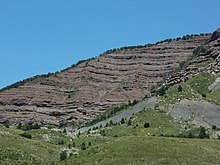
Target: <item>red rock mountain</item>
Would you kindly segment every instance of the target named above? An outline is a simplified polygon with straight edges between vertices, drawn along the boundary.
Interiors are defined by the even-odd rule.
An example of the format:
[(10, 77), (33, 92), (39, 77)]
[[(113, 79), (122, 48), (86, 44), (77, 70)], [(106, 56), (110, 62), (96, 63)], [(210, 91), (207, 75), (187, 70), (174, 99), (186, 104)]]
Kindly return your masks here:
[(110, 108), (119, 105), (135, 100), (139, 100), (145, 97), (159, 83), (163, 82), (170, 72), (174, 69), (178, 67), (180, 63), (188, 59), (192, 54), (194, 49), (211, 39), (211, 35), (194, 35), (187, 36), (173, 40), (166, 40), (153, 45), (132, 47), (123, 48), (108, 52), (96, 58), (85, 61), (75, 66), (58, 73), (47, 76), (42, 76), (30, 79), (16, 86), (16, 88), (10, 87), (0, 92), (0, 122), (8, 122), (13, 123), (34, 121), (49, 124), (59, 125), (61, 123), (77, 121), (83, 121), (94, 118)]

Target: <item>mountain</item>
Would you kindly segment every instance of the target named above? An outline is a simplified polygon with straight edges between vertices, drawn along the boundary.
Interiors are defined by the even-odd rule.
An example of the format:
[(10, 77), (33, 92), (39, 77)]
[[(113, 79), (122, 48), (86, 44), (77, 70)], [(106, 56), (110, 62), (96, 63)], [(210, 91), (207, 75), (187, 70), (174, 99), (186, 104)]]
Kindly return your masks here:
[[(174, 40), (168, 40), (153, 45), (123, 48), (109, 51), (97, 58), (83, 61), (72, 67), (58, 73), (34, 77), (9, 86), (1, 90), (1, 105), (3, 124), (0, 124), (0, 164), (10, 165), (25, 164), (68, 164), (89, 165), (98, 164), (103, 165), (118, 164), (122, 165), (133, 164), (220, 164), (219, 154), (220, 148), (220, 44), (220, 28), (211, 35), (194, 35)], [(7, 120), (13, 124), (20, 121), (29, 122), (35, 122), (41, 118), (45, 124), (57, 124), (68, 112), (66, 108), (70, 104), (60, 104), (58, 112), (54, 107), (58, 105), (51, 102), (44, 102), (38, 98), (44, 98), (43, 91), (52, 92), (47, 94), (54, 99), (63, 97), (63, 103), (80, 97), (83, 111), (82, 117), (75, 120), (87, 120), (90, 109), (85, 107), (94, 106), (89, 99), (84, 101), (83, 98), (89, 98), (88, 93), (83, 95), (83, 89), (87, 90), (95, 85), (94, 77), (102, 86), (96, 86), (90, 95), (94, 96), (102, 87), (105, 95), (115, 93), (125, 95), (128, 89), (145, 91), (138, 97), (129, 94), (130, 103), (111, 110), (107, 112), (111, 112), (117, 109), (122, 110), (111, 117), (106, 116), (106, 108), (102, 110), (105, 117), (102, 121), (98, 120), (87, 125), (58, 127), (51, 125), (40, 125), (36, 123), (20, 123), (16, 125), (11, 125), (3, 120)], [(136, 76), (136, 80), (124, 87), (121, 79), (128, 78), (132, 75)], [(80, 92), (72, 94), (67, 81), (70, 78)], [(129, 100), (114, 102), (104, 101), (109, 107), (127, 103)], [(15, 103), (9, 104), (16, 91), (22, 92)], [(47, 113), (42, 114), (43, 110), (50, 110), (55, 114), (51, 115), (56, 122), (50, 121)], [(27, 101), (27, 96), (36, 92), (32, 89), (42, 89)], [(35, 115), (36, 119), (28, 118), (32, 115), (29, 110), (32, 106)], [(106, 83), (114, 72), (115, 81)], [(135, 99), (140, 99), (146, 96), (148, 97), (138, 102), (131, 103)], [(94, 113), (94, 119), (100, 119), (99, 113)], [(83, 81), (77, 83), (77, 74)], [(57, 92), (59, 88), (60, 95), (51, 94)], [(37, 99), (39, 104), (30, 102)], [(140, 88), (142, 83), (148, 88)], [(120, 71), (121, 67), (128, 70)], [(109, 69), (114, 64), (115, 69)], [(96, 72), (90, 72), (93, 68)], [(106, 67), (101, 68), (104, 63)], [(22, 116), (26, 111), (26, 116)], [(127, 72), (131, 73), (126, 76)], [(111, 73), (111, 75), (103, 76)], [(120, 72), (121, 76), (117, 76)]]
[(82, 122), (93, 119), (109, 109), (109, 108), (124, 104), (150, 96), (150, 92), (167, 78), (172, 71), (179, 67), (180, 64), (188, 59), (193, 55), (193, 51), (199, 46), (216, 39), (214, 35), (206, 34), (208, 35), (188, 35), (174, 40), (170, 39), (151, 45), (133, 47), (129, 47), (108, 51), (99, 57), (80, 62), (72, 67), (68, 68), (63, 71), (52, 74), (42, 76), (38, 76), (20, 82), (1, 90), (0, 95), (0, 123), (39, 122), (44, 124), (61, 125), (68, 122)]

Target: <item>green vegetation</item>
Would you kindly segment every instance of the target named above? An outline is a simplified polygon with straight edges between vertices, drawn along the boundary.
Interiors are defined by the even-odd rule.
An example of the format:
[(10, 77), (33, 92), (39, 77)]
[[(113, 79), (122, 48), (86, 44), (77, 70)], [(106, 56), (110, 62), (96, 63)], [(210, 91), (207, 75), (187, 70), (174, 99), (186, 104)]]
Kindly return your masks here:
[(205, 47), (201, 46), (197, 47), (193, 52), (194, 56), (198, 56), (202, 53), (206, 53), (207, 49)]
[[(170, 135), (171, 134), (179, 134), (180, 132), (180, 125), (174, 122), (172, 118), (170, 116), (163, 112), (159, 109), (147, 109), (149, 110), (144, 110), (139, 113), (135, 114), (131, 119), (124, 120), (125, 123), (128, 123), (126, 124), (121, 124), (121, 121), (119, 124), (113, 125), (112, 124), (111, 129), (105, 129), (105, 133), (106, 137), (110, 137), (115, 138), (113, 137), (132, 136), (153, 136), (151, 135), (158, 136), (164, 134)], [(129, 120), (131, 121), (131, 125), (129, 124)]]
[(67, 159), (67, 152), (66, 151), (62, 151), (60, 154), (60, 160), (62, 161), (66, 159)]
[(21, 129), (21, 130), (25, 131), (33, 129), (40, 129), (40, 125), (37, 123), (33, 124), (29, 124), (27, 123), (22, 125), (20, 122), (17, 126), (17, 129)]
[(216, 140), (205, 140), (170, 138), (157, 137), (135, 136), (127, 136), (129, 137), (117, 138), (112, 140), (104, 143), (98, 144), (92, 147), (76, 156), (67, 159), (67, 164), (86, 165), (91, 165), (96, 164), (105, 165), (118, 164), (116, 165), (139, 164), (187, 164), (191, 165), (196, 164), (220, 164), (219, 156), (220, 146), (220, 141)]
[(166, 94), (166, 90), (168, 90), (168, 87), (163, 85), (159, 88), (159, 89), (157, 93), (158, 93), (159, 96), (162, 96)]
[[(194, 126), (186, 127), (181, 123), (177, 123), (172, 117), (165, 113), (164, 108), (169, 105), (184, 99), (194, 99), (201, 98), (204, 94), (209, 99), (219, 99), (219, 94), (220, 90), (212, 93), (208, 93), (208, 86), (214, 81), (214, 77), (210, 74), (206, 73), (202, 73), (189, 80), (169, 87), (164, 86), (163, 90), (159, 91), (160, 101), (154, 108), (141, 111), (141, 112), (134, 115), (129, 119), (123, 118), (117, 125), (110, 122), (105, 126), (104, 125), (89, 131), (83, 134), (78, 134), (76, 138), (70, 138), (67, 134), (66, 129), (38, 129), (41, 127), (36, 124), (18, 124), (17, 129), (12, 127), (8, 128), (1, 126), (0, 133), (0, 164), (60, 164), (103, 164), (180, 164), (195, 164), (199, 161), (205, 164), (210, 163), (220, 163), (218, 157), (220, 150), (220, 141), (209, 139), (209, 132), (203, 127), (199, 128)], [(110, 110), (97, 120), (104, 119), (114, 115), (136, 104), (137, 101), (122, 106), (114, 108)], [(212, 126), (212, 131), (218, 130), (217, 126)]]
[(30, 139), (32, 138), (32, 135), (30, 133), (24, 132), (20, 134), (20, 136)]
[(209, 136), (206, 132), (205, 128), (203, 127), (200, 128), (199, 137), (200, 139), (209, 138)]
[[(198, 46), (200, 47), (195, 48), (192, 55), (190, 56), (192, 57), (187, 58), (189, 59), (180, 63), (178, 68), (171, 73), (172, 74), (179, 72), (186, 69), (189, 65), (190, 67), (190, 65), (195, 58), (196, 60), (196, 57), (200, 56), (201, 53), (204, 53), (208, 50), (204, 47), (202, 46)], [(210, 61), (201, 63), (202, 64), (197, 64), (194, 66), (198, 67), (202, 67), (207, 65), (212, 62), (211, 61), (210, 59)]]
[(213, 102), (219, 105), (220, 105), (220, 90), (216, 90), (218, 91), (212, 92), (207, 94), (207, 98)]
[(90, 126), (95, 124), (101, 121), (106, 120), (106, 119), (116, 115), (117, 114), (123, 111), (132, 106), (133, 106), (139, 102), (136, 100), (132, 101), (134, 102), (130, 102), (130, 100), (128, 104), (123, 104), (125, 105), (118, 106), (114, 108), (110, 108), (110, 109), (103, 113), (98, 117), (92, 120), (87, 122), (86, 124), (85, 122), (85, 126)]
[(182, 92), (183, 89), (181, 85), (179, 85), (177, 89), (178, 92)]
[(196, 91), (200, 94), (203, 95), (201, 94), (206, 94), (210, 91), (208, 91), (208, 87), (213, 83), (215, 79), (214, 76), (208, 73), (201, 73), (196, 76), (187, 81), (186, 83), (189, 85)]
[[(42, 140), (37, 140), (32, 134), (32, 139), (27, 138), (23, 138), (20, 134), (24, 133), (20, 130), (9, 128), (5, 128), (1, 126), (0, 127), (0, 164), (9, 165), (39, 164), (46, 165), (51, 164), (59, 159), (58, 157), (60, 149), (56, 146), (46, 142)], [(28, 135), (27, 131), (26, 133), (25, 131), (25, 136)]]
[(150, 126), (150, 124), (146, 122), (145, 124), (144, 122), (144, 128), (149, 128)]
[[(174, 103), (181, 101), (179, 100), (188, 99), (195, 99), (200, 97), (200, 94), (197, 93), (197, 91), (194, 91), (191, 86), (186, 83), (187, 82), (183, 82), (169, 87), (165, 95), (160, 98), (160, 105), (167, 107), (168, 106), (171, 104), (176, 104)], [(181, 89), (180, 87), (181, 85)]]
[(199, 68), (208, 66), (211, 62), (212, 64), (212, 60), (211, 59), (200, 63), (196, 63), (195, 66), (195, 67)]
[(81, 146), (82, 151), (83, 150), (86, 150), (86, 145), (84, 141)]
[[(199, 128), (188, 131), (182, 129), (180, 124), (175, 122), (172, 118), (161, 110), (158, 104), (155, 108), (144, 110), (136, 114), (131, 119), (123, 119), (123, 122), (116, 124), (109, 124), (108, 127), (101, 127), (96, 130), (91, 130), (84, 134), (79, 134), (79, 136), (73, 139), (67, 136), (63, 130), (37, 129), (32, 129), (25, 131), (20, 129), (0, 127), (0, 143), (1, 147), (0, 152), (1, 163), (6, 164), (68, 164), (77, 164), (81, 165), (92, 164), (154, 164), (195, 164), (199, 159), (205, 163), (212, 161), (211, 159), (217, 158), (220, 150), (220, 141), (216, 140), (207, 140), (191, 139), (194, 138), (206, 138), (208, 137), (205, 129)], [(179, 94), (186, 92), (187, 85), (181, 83), (182, 91), (178, 91), (179, 85), (177, 85), (168, 89), (166, 95), (162, 96), (163, 98), (170, 93), (172, 89), (174, 93)], [(18, 135), (23, 133), (27, 133), (32, 135), (32, 139), (24, 138)], [(19, 154), (17, 155), (14, 153), (20, 153), (24, 155), (24, 158)], [(1, 145), (9, 140), (9, 144)], [(75, 150), (79, 150), (79, 154), (75, 154)], [(210, 154), (209, 158), (205, 156)]]

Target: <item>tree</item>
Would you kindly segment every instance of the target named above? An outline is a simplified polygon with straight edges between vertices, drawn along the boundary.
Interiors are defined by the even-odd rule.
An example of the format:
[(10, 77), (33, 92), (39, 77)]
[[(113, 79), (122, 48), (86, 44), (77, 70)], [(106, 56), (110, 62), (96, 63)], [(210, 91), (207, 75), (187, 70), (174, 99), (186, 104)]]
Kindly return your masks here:
[(67, 152), (66, 151), (62, 151), (60, 154), (60, 160), (62, 161), (66, 159), (67, 157)]
[(206, 94), (201, 94), (203, 95), (201, 96), (205, 98), (206, 96)]
[(147, 122), (144, 123), (144, 128), (149, 128), (150, 126), (151, 125)]
[(59, 145), (63, 145), (64, 144), (64, 140), (62, 139), (60, 140), (59, 140), (57, 144)]
[(189, 138), (193, 138), (194, 137), (192, 133), (190, 132), (187, 137)]
[(38, 123), (34, 123), (36, 124), (31, 125), (31, 129), (40, 129), (40, 125)]
[(164, 96), (162, 95), (166, 94), (167, 87), (163, 85), (163, 86), (159, 88), (158, 92), (159, 96)]
[(77, 135), (78, 138), (81, 134), (80, 130)]
[(18, 125), (17, 124), (17, 129), (21, 129), (22, 127), (22, 125), (20, 121)]
[(100, 134), (103, 136), (106, 136), (105, 130), (100, 130)]
[(111, 119), (109, 122), (110, 127), (112, 124), (113, 126), (113, 121)]
[(86, 150), (86, 146), (85, 142), (82, 142), (81, 147), (82, 150)]
[(75, 147), (76, 146), (74, 141), (73, 140), (72, 146)]
[(32, 135), (30, 133), (24, 132), (25, 133), (21, 133), (20, 136), (30, 139), (32, 138)]
[(182, 92), (183, 89), (181, 85), (179, 85), (177, 89), (178, 92)]
[(90, 143), (89, 141), (88, 146), (91, 146), (91, 142)]
[(217, 129), (216, 125), (212, 125), (212, 129), (215, 130)]
[(207, 135), (204, 127), (201, 127), (200, 130), (199, 134), (199, 138), (202, 139), (207, 138)]
[(132, 123), (131, 119), (129, 119), (127, 124), (129, 127)]
[(134, 105), (138, 103), (138, 101), (137, 100), (133, 100), (132, 104)]
[(123, 117), (121, 120), (121, 124), (125, 124), (125, 119)]

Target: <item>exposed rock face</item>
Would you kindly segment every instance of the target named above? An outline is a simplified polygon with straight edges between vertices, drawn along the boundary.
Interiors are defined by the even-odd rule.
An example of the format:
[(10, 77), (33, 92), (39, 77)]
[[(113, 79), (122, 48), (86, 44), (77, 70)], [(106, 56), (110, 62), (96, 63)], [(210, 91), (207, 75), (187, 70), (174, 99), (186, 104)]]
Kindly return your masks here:
[(211, 73), (215, 75), (219, 75), (220, 73), (220, 29), (217, 29), (212, 35), (208, 41), (201, 45), (201, 48), (205, 49), (205, 52), (200, 52), (197, 57), (196, 57), (190, 61), (190, 62), (186, 68), (168, 78), (166, 82), (169, 85), (173, 85), (187, 80), (191, 77), (203, 72)]
[(37, 78), (22, 85), (16, 88), (11, 88), (0, 93), (0, 122), (8, 121), (12, 123), (34, 121), (58, 125), (65, 122), (78, 121), (83, 121), (94, 118), (101, 113), (112, 107), (135, 100), (139, 100), (149, 94), (151, 89), (163, 81), (164, 81), (170, 71), (171, 71), (190, 56), (195, 48), (209, 40), (211, 36), (195, 36), (189, 39), (169, 42), (165, 42), (148, 47), (124, 49), (104, 55), (92, 60), (84, 62), (63, 72), (58, 73), (45, 78)]

